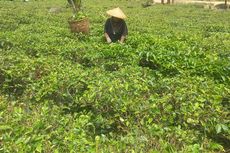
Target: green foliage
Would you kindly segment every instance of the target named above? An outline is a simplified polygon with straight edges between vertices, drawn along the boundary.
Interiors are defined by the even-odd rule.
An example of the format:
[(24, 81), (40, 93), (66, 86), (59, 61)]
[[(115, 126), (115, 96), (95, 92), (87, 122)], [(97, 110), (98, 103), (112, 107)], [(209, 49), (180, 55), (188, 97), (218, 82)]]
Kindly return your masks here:
[[(25, 4), (21, 2), (0, 1), (0, 125), (0, 152), (144, 152), (160, 153), (165, 152), (193, 153), (208, 152), (223, 152), (229, 150), (230, 132), (229, 108), (230, 92), (230, 51), (229, 11), (222, 11), (204, 10), (192, 5), (156, 5), (143, 9), (140, 1), (113, 1), (99, 0), (97, 5), (94, 1), (86, 1), (86, 12), (92, 23), (90, 35), (72, 34), (67, 27), (68, 23), (70, 8), (56, 14), (48, 14), (47, 7), (54, 5), (65, 5), (64, 1), (31, 1)], [(116, 43), (108, 45), (103, 39), (103, 25), (106, 19), (105, 10), (117, 5), (119, 4), (129, 17), (126, 21), (129, 29), (129, 35), (124, 45)]]
[(72, 20), (76, 20), (79, 21), (87, 18), (87, 16), (83, 11), (79, 11), (73, 16)]
[(75, 20), (79, 21), (86, 18), (87, 17), (86, 13), (83, 13), (82, 8), (82, 1), (80, 0), (73, 0), (73, 4), (72, 4), (71, 0), (68, 0), (71, 2), (68, 2), (72, 5), (75, 5), (72, 7), (74, 7), (73, 10), (74, 8), (73, 14), (73, 18), (72, 16), (71, 20)]

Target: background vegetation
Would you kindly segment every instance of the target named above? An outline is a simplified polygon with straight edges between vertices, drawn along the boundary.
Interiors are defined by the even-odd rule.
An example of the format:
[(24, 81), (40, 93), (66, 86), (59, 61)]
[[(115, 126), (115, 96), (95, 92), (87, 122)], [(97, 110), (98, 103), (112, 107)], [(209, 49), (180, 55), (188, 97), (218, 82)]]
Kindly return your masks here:
[[(16, 1), (0, 1), (0, 152), (10, 152), (109, 152), (179, 152), (183, 153), (216, 152), (229, 151), (230, 133), (229, 103), (230, 97), (230, 11), (206, 10), (196, 5), (156, 5), (142, 9), (140, 1), (130, 0), (85, 0), (83, 5), (91, 23), (91, 31), (89, 36), (70, 33), (67, 20), (72, 14), (71, 8), (66, 8), (66, 1), (59, 0), (35, 1), (26, 2)], [(119, 5), (128, 16), (127, 23), (129, 30), (129, 37), (125, 44), (106, 44), (103, 39), (103, 26), (107, 17), (105, 11)], [(56, 11), (50, 11), (54, 6)]]

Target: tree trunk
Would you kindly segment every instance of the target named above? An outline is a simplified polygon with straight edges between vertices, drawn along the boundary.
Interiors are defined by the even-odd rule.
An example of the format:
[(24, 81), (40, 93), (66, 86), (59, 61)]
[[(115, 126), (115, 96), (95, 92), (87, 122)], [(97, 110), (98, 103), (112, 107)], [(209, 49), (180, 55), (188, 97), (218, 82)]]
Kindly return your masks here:
[(73, 7), (76, 11), (77, 13), (80, 9), (81, 5), (81, 0), (68, 0), (68, 2), (72, 7), (73, 5)]
[(73, 15), (75, 15), (77, 11), (76, 6), (75, 2), (76, 3), (74, 0), (68, 0), (68, 2), (70, 2), (73, 8)]
[(164, 0), (161, 0), (161, 4), (164, 4)]

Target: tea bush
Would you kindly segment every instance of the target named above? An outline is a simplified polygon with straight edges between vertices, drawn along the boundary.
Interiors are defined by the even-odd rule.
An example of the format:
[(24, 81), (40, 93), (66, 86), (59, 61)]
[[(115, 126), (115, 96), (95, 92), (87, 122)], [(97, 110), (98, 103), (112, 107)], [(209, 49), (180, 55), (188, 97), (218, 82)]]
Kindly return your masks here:
[[(230, 11), (207, 10), (193, 5), (156, 5), (146, 8), (141, 8), (141, 1), (112, 1), (100, 0), (96, 2), (87, 0), (83, 2), (84, 9), (90, 20), (90, 34), (86, 35), (70, 33), (67, 20), (72, 14), (71, 8), (66, 8), (66, 1), (31, 1), (25, 3), (20, 1), (0, 1), (0, 123), (0, 152), (7, 152), (145, 152), (192, 152), (228, 152), (230, 140), (230, 120), (229, 116), (230, 84), (230, 22)], [(125, 44), (106, 44), (103, 38), (103, 26), (106, 19), (105, 11), (119, 5), (128, 16), (127, 23), (129, 30), (129, 35)], [(49, 13), (50, 7), (59, 7), (63, 10), (55, 14)]]

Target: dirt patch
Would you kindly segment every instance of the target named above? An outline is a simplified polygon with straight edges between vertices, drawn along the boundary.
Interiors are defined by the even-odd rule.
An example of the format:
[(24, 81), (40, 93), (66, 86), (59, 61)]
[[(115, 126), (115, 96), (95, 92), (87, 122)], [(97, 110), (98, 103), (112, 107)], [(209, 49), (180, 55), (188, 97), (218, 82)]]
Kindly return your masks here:
[[(174, 3), (185, 4), (199, 4), (204, 6), (204, 8), (215, 9), (225, 9), (230, 8), (230, 7), (229, 3), (228, 5), (225, 5), (223, 1), (202, 1), (186, 0), (174, 0)], [(161, 0), (154, 0), (154, 3), (161, 3)], [(165, 0), (164, 0), (165, 2), (167, 1)]]
[(48, 9), (48, 13), (51, 13), (56, 14), (64, 12), (64, 9), (60, 7), (48, 7), (50, 8), (46, 8)]
[(218, 4), (214, 5), (214, 8), (217, 9), (226, 9), (230, 8), (230, 5), (221, 4)]

